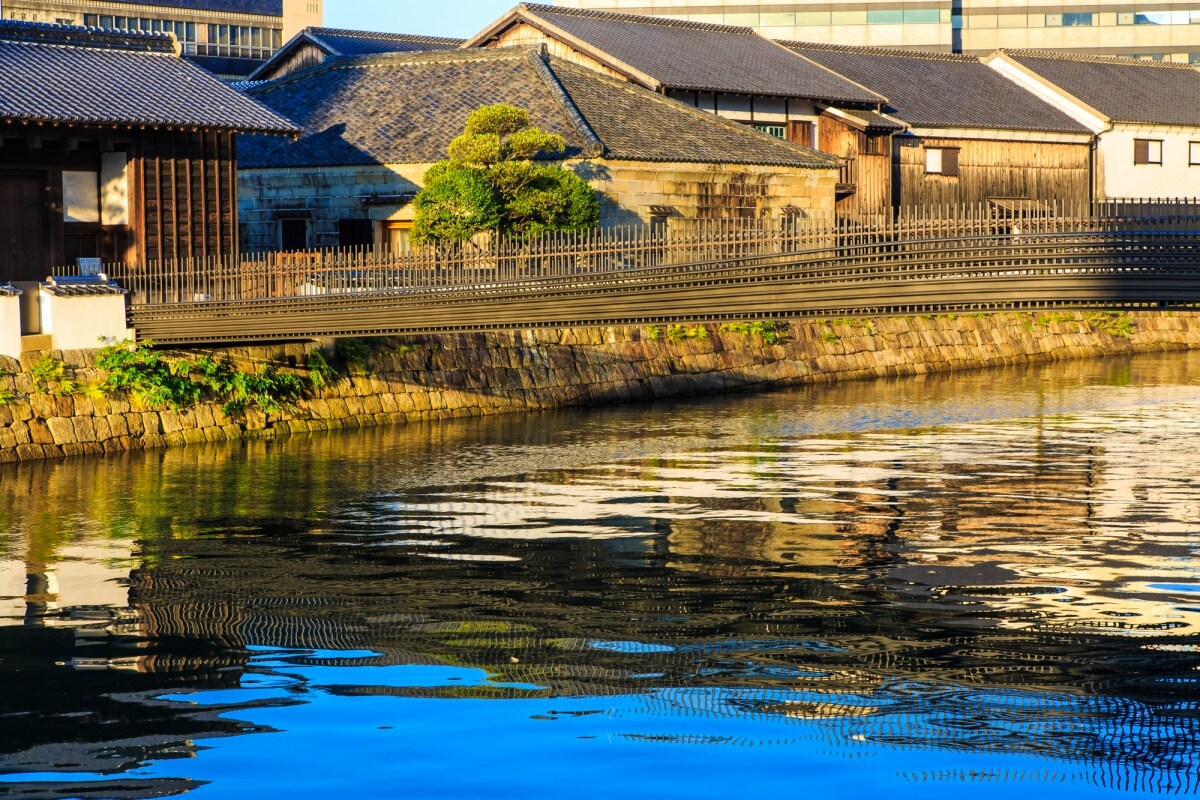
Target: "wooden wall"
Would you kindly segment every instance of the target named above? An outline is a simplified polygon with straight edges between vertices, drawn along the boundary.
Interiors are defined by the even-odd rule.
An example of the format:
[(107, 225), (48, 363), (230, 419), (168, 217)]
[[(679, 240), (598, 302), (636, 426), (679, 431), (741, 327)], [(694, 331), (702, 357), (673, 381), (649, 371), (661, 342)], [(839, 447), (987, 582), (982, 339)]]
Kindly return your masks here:
[[(1022, 198), (1049, 201), (1087, 202), (1090, 198), (1090, 144), (1050, 143), (938, 138), (896, 137), (895, 142), (895, 203), (900, 207), (948, 204), (952, 205), (985, 203), (992, 198)], [(925, 174), (925, 150), (930, 147), (958, 148), (959, 175), (955, 177)]]
[[(828, 115), (822, 115), (818, 127), (819, 150), (848, 160), (839, 182), (843, 186), (836, 206), (839, 217), (867, 222), (880, 217), (890, 217), (892, 193), (891, 137), (887, 134), (869, 134)], [(878, 153), (868, 153), (868, 135), (877, 138)], [(847, 194), (846, 185), (853, 185), (853, 191)]]
[(517, 23), (501, 33), (486, 45), (490, 47), (523, 46), (546, 44), (548, 53), (552, 56), (622, 80), (628, 80), (627, 76), (608, 67), (597, 60), (577, 50), (571, 45), (557, 39), (526, 23)]
[(270, 71), (259, 76), (257, 80), (273, 80), (313, 66), (319, 65), (326, 60), (326, 52), (306, 40), (293, 52), (272, 67)]
[[(203, 257), (235, 253), (238, 249), (236, 147), (233, 134), (218, 132), (184, 132), (21, 126), (0, 127), (0, 234), (5, 250), (0, 263), (0, 280), (40, 280), (57, 268), (74, 264), (77, 257), (98, 257), (107, 262), (139, 262), (169, 258)], [(127, 200), (125, 225), (96, 222), (67, 222), (64, 218), (63, 172), (101, 173), (105, 154), (125, 154)], [(19, 254), (13, 242), (23, 242)]]
[(141, 187), (139, 212), (132, 219), (140, 220), (139, 251), (148, 260), (213, 256), (234, 253), (238, 250), (236, 144), (233, 134), (212, 132), (181, 133), (148, 133), (135, 143), (132, 182)]

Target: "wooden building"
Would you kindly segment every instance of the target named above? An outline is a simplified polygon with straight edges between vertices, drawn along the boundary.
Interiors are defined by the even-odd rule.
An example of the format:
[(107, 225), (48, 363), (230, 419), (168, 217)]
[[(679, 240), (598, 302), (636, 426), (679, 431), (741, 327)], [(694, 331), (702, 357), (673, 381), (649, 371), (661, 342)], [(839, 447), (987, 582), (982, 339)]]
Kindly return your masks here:
[(819, 147), (823, 107), (833, 104), (846, 109), (878, 110), (887, 98), (743, 27), (522, 3), (471, 39), (465, 47), (545, 45), (551, 55), (671, 97), (679, 101), (789, 141), (811, 147)]
[(1094, 199), (1099, 201), (1137, 199), (1169, 200), (1200, 197), (1200, 73), (1192, 65), (1070, 53), (1013, 50), (996, 52), (985, 59), (988, 66), (1028, 92), (1038, 96), (1095, 134), (1092, 170)]
[(249, 81), (271, 80), (323, 63), (330, 58), (351, 57), (397, 52), (418, 52), (460, 48), (464, 40), (449, 38), (313, 27), (305, 29), (283, 45), (270, 59), (258, 67), (250, 76)]
[(236, 134), (293, 135), (296, 127), (180, 57), (174, 40), (168, 36), (0, 21), (0, 282), (36, 282), (44, 279), (55, 267), (74, 264), (81, 258), (143, 263), (147, 260), (229, 254), (238, 249)]
[[(890, 139), (890, 204), (893, 209), (992, 203), (999, 213), (1015, 207), (1038, 207), (1064, 201), (1085, 203), (1089, 198), (1093, 133), (1077, 120), (1010, 81), (997, 80), (998, 74), (974, 56), (809, 43), (785, 43), (791, 49), (889, 98), (881, 118), (898, 124)], [(861, 119), (862, 136), (846, 137), (836, 154), (853, 161), (877, 158), (883, 132), (871, 138), (870, 116), (833, 107), (825, 113), (830, 117)], [(858, 203), (855, 213), (879, 209), (880, 193), (862, 194), (848, 201)]]

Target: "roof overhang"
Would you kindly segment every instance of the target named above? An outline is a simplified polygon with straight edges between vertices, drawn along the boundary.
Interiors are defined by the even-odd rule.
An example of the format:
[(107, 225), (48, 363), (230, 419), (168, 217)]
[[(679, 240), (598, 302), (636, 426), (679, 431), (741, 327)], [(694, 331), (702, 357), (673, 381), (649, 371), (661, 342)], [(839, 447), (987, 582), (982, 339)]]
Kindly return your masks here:
[(981, 59), (983, 63), (1024, 88), (1039, 98), (1071, 116), (1097, 133), (1112, 124), (1113, 120), (1101, 111), (1089, 105), (1057, 84), (1053, 83), (1032, 69), (1026, 66), (1001, 49)]
[(659, 79), (615, 58), (606, 52), (571, 34), (526, 8), (519, 5), (492, 23), (462, 45), (462, 49), (485, 47), (514, 25), (524, 23), (584, 54), (629, 79), (654, 91), (662, 91), (665, 87)]
[(294, 36), (266, 61), (261, 64), (247, 77), (248, 81), (264, 80), (263, 76), (269, 74), (271, 70), (294, 53), (301, 45), (306, 43), (315, 46), (327, 55), (333, 54), (332, 48), (309, 33), (307, 28)]
[(249, 135), (286, 136), (296, 139), (304, 132), (301, 128), (275, 129), (205, 125), (185, 122), (150, 122), (135, 120), (50, 119), (29, 117), (0, 117), (0, 125), (20, 127), (84, 129), (89, 128), (110, 129), (134, 132), (141, 131), (162, 131), (196, 133), (205, 131)]
[(937, 138), (975, 140), (985, 140), (1005, 142), (1086, 144), (1092, 142), (1093, 134), (1085, 131), (1067, 132), (961, 127), (941, 127), (912, 125), (907, 132), (913, 136), (923, 138)]

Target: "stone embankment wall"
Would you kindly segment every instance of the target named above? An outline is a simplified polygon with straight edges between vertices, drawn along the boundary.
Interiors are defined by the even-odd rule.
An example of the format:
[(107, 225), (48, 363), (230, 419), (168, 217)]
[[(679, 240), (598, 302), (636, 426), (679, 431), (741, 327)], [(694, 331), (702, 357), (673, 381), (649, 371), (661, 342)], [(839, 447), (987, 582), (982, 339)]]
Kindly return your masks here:
[[(30, 367), (45, 355), (67, 364), (67, 377), (80, 387), (103, 380), (105, 374), (93, 367), (94, 352), (72, 351), (25, 355), (20, 362), (0, 358), (0, 463), (215, 441), (282, 437), (301, 432), (639, 400), (773, 386), (944, 371), (1045, 360), (1059, 360), (1200, 347), (1200, 314), (1147, 312), (1121, 315), (1075, 314), (912, 317), (791, 322), (782, 343), (768, 344), (760, 336), (706, 327), (707, 337), (672, 341), (669, 330), (640, 328), (555, 329), (492, 333), (444, 335), (377, 342), (365, 368), (342, 366), (343, 373), (284, 413), (267, 415), (253, 408), (237, 419), (224, 415), (219, 404), (205, 403), (179, 412), (152, 408), (132, 397), (64, 396), (35, 392)], [(271, 363), (307, 376), (306, 360), (315, 343), (221, 350), (237, 364)]]

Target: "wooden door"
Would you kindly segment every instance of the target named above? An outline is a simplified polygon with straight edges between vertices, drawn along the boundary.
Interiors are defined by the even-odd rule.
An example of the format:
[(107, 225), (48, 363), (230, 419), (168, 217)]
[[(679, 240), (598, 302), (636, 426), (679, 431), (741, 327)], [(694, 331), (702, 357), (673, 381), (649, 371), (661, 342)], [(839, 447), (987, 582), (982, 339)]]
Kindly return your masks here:
[(44, 195), (45, 177), (35, 174), (0, 174), (0, 281), (43, 281), (48, 274), (50, 246)]

